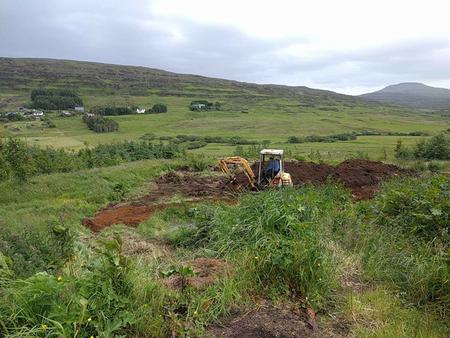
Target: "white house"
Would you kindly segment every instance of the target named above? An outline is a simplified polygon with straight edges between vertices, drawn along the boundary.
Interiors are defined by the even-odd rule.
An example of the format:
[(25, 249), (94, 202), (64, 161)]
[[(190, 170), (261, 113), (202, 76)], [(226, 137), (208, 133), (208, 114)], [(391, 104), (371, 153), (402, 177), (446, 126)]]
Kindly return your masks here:
[(83, 113), (84, 111), (84, 107), (82, 106), (75, 106), (74, 109), (77, 113), (78, 112)]
[(141, 109), (137, 108), (136, 111), (137, 114), (141, 114), (145, 113), (146, 109), (144, 108)]
[(37, 110), (33, 110), (32, 114), (30, 115), (36, 118), (39, 118), (44, 116), (44, 113), (41, 111)]
[(201, 110), (206, 109), (206, 105), (201, 103), (194, 103), (196, 104), (192, 104), (191, 107), (192, 110)]

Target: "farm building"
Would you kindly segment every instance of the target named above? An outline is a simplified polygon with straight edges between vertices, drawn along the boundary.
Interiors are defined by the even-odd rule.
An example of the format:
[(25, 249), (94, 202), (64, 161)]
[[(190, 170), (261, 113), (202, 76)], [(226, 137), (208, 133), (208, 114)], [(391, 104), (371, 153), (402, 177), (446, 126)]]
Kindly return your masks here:
[(35, 110), (33, 109), (32, 113), (31, 111), (31, 116), (37, 118), (43, 117), (44, 115), (44, 113), (43, 112), (39, 110)]
[(75, 107), (74, 108), (75, 112), (83, 113), (84, 111), (84, 107), (82, 106), (77, 106)]
[(204, 110), (206, 109), (206, 105), (202, 103), (196, 103), (191, 105), (191, 110)]

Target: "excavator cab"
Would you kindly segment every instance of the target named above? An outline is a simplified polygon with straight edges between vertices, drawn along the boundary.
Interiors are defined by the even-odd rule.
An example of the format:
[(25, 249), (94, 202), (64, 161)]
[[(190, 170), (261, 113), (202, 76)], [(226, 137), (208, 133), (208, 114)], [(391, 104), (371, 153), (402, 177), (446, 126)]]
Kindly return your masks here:
[(252, 189), (258, 189), (268, 187), (281, 187), (285, 186), (292, 187), (292, 182), (290, 174), (284, 172), (284, 165), (283, 150), (267, 149), (263, 149), (260, 153), (260, 158), (258, 170), (258, 175), (255, 175), (250, 165), (246, 159), (238, 156), (224, 158), (219, 160), (219, 167), (224, 173), (228, 175), (234, 180), (236, 179), (233, 168), (234, 167), (240, 167), (248, 179), (249, 184)]
[(292, 186), (292, 182), (290, 174), (284, 172), (284, 151), (280, 149), (264, 149), (260, 151), (259, 166), (257, 178), (257, 182), (258, 186), (282, 187), (283, 186)]

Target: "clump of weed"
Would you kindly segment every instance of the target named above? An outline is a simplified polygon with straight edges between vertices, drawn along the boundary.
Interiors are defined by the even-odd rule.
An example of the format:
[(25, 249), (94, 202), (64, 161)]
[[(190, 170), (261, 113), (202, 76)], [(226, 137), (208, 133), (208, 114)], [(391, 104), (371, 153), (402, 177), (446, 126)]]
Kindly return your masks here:
[(377, 217), (376, 223), (386, 227), (395, 227), (424, 239), (431, 240), (439, 240), (445, 243), (450, 243), (450, 182), (447, 177), (439, 176), (435, 176), (429, 179), (423, 179), (419, 180), (415, 179), (407, 178), (389, 183), (378, 197), (374, 206)]
[(18, 232), (13, 230), (1, 222), (0, 227), (1, 232), (0, 239), (0, 251), (12, 261), (11, 268), (17, 276), (25, 277), (41, 271), (53, 272), (59, 269), (73, 254), (75, 245), (73, 232), (66, 227), (59, 223), (52, 224), (42, 229), (41, 228), (27, 227)]
[(189, 167), (190, 168), (195, 171), (203, 171), (207, 169), (211, 162), (211, 160), (203, 154), (187, 154), (186, 157), (186, 162)]
[(129, 264), (125, 257), (121, 255), (121, 242), (119, 236), (104, 243), (99, 252), (99, 256), (90, 263), (82, 275), (52, 275), (44, 272), (38, 273), (25, 279), (2, 279), (2, 291), (0, 295), (0, 336), (12, 335), (21, 336), (81, 336), (85, 337), (94, 336), (111, 336), (128, 328), (135, 320), (130, 308), (132, 291), (133, 287), (129, 279)]

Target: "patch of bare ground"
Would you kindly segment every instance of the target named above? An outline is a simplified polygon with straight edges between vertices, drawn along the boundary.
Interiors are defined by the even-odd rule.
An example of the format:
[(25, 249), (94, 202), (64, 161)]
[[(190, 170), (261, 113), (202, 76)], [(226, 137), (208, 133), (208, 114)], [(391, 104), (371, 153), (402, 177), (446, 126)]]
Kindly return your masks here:
[[(122, 231), (118, 232), (122, 241), (122, 254), (129, 257), (143, 258), (147, 261), (170, 257), (173, 255), (174, 249), (167, 243), (161, 240), (153, 238), (145, 238), (134, 232), (134, 228), (129, 230)], [(99, 233), (92, 233), (80, 237), (81, 240), (87, 243), (88, 247), (93, 250), (99, 249), (100, 244), (100, 240), (109, 239), (113, 238), (113, 234), (108, 234), (106, 237)]]
[(211, 285), (219, 278), (232, 272), (232, 266), (227, 262), (223, 260), (211, 258), (197, 258), (186, 262), (182, 266), (191, 267), (195, 275), (193, 276), (188, 276), (172, 275), (162, 280), (165, 285), (174, 290), (180, 290), (187, 286), (190, 286), (197, 289), (204, 289)]
[(313, 337), (348, 337), (349, 332), (346, 325), (331, 327), (324, 329), (315, 326), (310, 315), (308, 315), (308, 311), (299, 308), (292, 304), (275, 305), (267, 302), (259, 305), (253, 309), (246, 312), (239, 312), (225, 319), (221, 322), (212, 326), (207, 329), (207, 336), (217, 338), (221, 337), (226, 338), (273, 338), (277, 337), (282, 338)]

